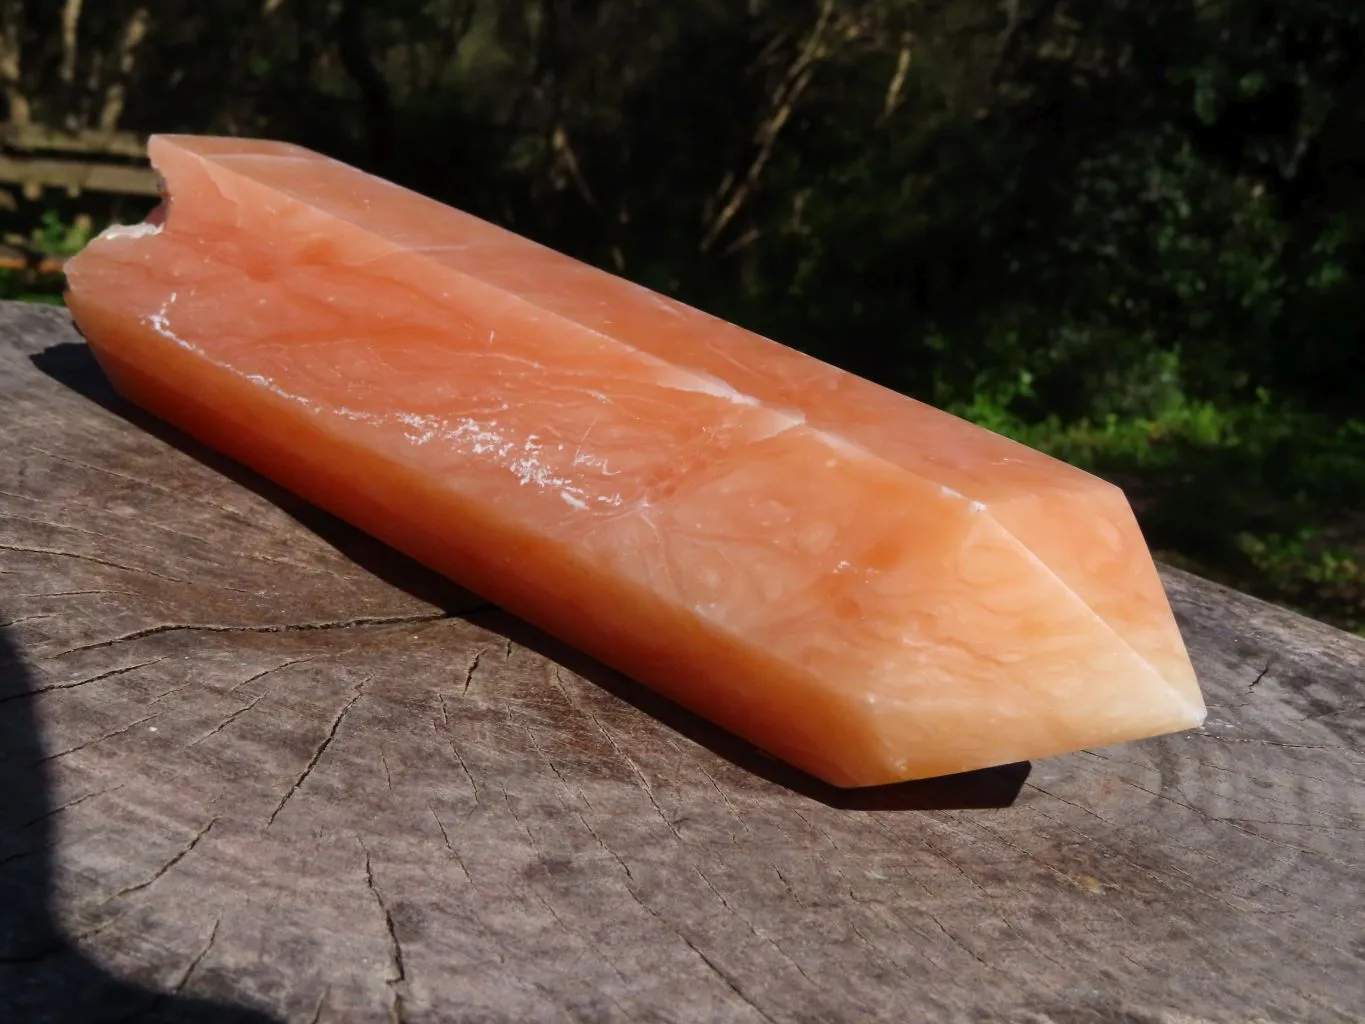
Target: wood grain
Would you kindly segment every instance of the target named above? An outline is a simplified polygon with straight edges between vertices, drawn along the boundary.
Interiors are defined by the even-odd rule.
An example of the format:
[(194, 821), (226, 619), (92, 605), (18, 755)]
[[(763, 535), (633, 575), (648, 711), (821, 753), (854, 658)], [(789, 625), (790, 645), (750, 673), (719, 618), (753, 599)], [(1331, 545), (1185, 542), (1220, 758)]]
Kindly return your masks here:
[(935, 782), (844, 795), (799, 776), (118, 403), (61, 311), (0, 304), (0, 920), (0, 1021), (349, 1021), (1121, 1022), (1125, 1024), (1365, 1020), (1365, 642), (1176, 571), (1163, 573), (1213, 710), (1204, 730)]

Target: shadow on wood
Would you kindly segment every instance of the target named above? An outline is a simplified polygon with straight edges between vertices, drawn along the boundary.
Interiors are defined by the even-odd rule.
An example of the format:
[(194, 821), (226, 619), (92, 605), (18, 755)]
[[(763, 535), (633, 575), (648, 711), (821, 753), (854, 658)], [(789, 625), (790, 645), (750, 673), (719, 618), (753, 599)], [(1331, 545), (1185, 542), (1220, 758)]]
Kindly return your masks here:
[(452, 615), (490, 606), (487, 602), (417, 562), (280, 487), (246, 467), (213, 451), (179, 430), (133, 406), (114, 391), (86, 345), (68, 342), (54, 345), (30, 357), (35, 366), (46, 375), (160, 439), (276, 505), (311, 532), (380, 579)]
[(129, 1020), (175, 1022), (182, 1024), (274, 1024), (275, 1018), (249, 1009), (142, 988), (119, 979), (77, 950), (55, 922), (51, 908), (56, 821), (60, 808), (56, 807), (27, 670), (4, 632), (0, 628), (0, 1020), (34, 1024), (80, 1022), (87, 1024)]
[(1030, 771), (1028, 763), (1012, 764), (943, 778), (852, 790), (837, 788), (775, 759), (742, 740), (481, 599), (374, 538), (354, 528), (126, 402), (115, 393), (85, 345), (62, 342), (31, 357), (40, 371), (272, 502), (368, 572), (452, 615), (461, 615), (564, 666), (757, 778), (842, 810), (940, 810), (1008, 807), (1016, 800)]
[(604, 665), (499, 608), (469, 614), (468, 619), (574, 672), (715, 754), (750, 773), (757, 780), (779, 786), (837, 809), (872, 811), (1006, 808), (1016, 800), (1032, 768), (1025, 762), (938, 778), (856, 789), (843, 789), (830, 785), (779, 760), (651, 690), (632, 681)]

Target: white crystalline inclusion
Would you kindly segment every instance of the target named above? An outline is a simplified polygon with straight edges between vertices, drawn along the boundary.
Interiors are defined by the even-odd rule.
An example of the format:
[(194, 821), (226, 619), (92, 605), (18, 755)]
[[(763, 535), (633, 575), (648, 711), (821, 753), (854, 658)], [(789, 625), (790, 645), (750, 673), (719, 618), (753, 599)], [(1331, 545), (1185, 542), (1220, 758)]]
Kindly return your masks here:
[[(942, 484), (941, 491), (945, 496), (958, 499), (965, 499), (964, 495), (950, 487)], [(976, 513), (985, 511), (987, 507), (984, 503), (976, 500), (971, 500), (968, 507), (971, 512)]]
[(104, 230), (98, 237), (103, 240), (125, 240), (157, 235), (162, 231), (162, 224), (136, 223), (129, 225), (112, 225)]
[(758, 399), (742, 393), (724, 381), (698, 371), (679, 374), (671, 375), (674, 379), (659, 382), (672, 389), (705, 394), (726, 399), (734, 404), (745, 405), (759, 405)]
[(144, 318), (144, 322), (162, 336), (174, 342), (181, 347), (193, 352), (200, 353), (199, 348), (175, 333), (172, 329), (169, 322), (169, 314), (170, 308), (177, 299), (178, 293), (173, 291), (158, 312), (148, 317)]

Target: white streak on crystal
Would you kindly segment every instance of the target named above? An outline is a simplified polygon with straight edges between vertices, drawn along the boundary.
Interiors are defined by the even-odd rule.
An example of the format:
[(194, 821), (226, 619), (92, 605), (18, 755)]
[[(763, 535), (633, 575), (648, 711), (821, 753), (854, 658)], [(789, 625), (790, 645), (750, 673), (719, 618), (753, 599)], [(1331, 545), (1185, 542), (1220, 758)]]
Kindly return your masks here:
[(707, 394), (715, 397), (724, 398), (735, 404), (753, 406), (760, 404), (756, 398), (743, 394), (721, 379), (696, 371), (670, 374), (671, 379), (659, 382), (664, 386), (676, 390)]
[(144, 322), (159, 334), (187, 350), (202, 355), (201, 349), (175, 333), (171, 328), (169, 321), (169, 310), (176, 300), (178, 293), (172, 292), (159, 311), (149, 317), (144, 318)]
[[(544, 447), (538, 435), (532, 434), (519, 444), (499, 431), (495, 420), (484, 422), (468, 417), (452, 422), (439, 417), (407, 412), (382, 414), (363, 411), (344, 406), (328, 406), (282, 387), (271, 377), (259, 373), (244, 375), (244, 379), (318, 415), (328, 414), (347, 420), (375, 425), (400, 424), (407, 428), (402, 434), (409, 443), (420, 446), (439, 440), (464, 453), (476, 456), (492, 456), (517, 478), (521, 486), (533, 486), (541, 490), (555, 489), (565, 503), (581, 511), (588, 511), (593, 503), (619, 508), (624, 502), (621, 493), (593, 495), (570, 479), (559, 475), (541, 460)], [(143, 319), (149, 326), (163, 336), (190, 351), (203, 354), (195, 345), (177, 335), (170, 326), (169, 313), (179, 294), (173, 291), (158, 312)], [(608, 469), (605, 459), (580, 452), (575, 454), (573, 465), (595, 469), (605, 476), (618, 475)]]
[(765, 440), (792, 429), (805, 425), (806, 421), (804, 414), (798, 411), (790, 412), (780, 411), (773, 409), (765, 409), (762, 411), (770, 417), (770, 422), (748, 435), (748, 440), (755, 442)]
[(573, 466), (585, 466), (598, 471), (601, 475), (610, 477), (620, 475), (621, 470), (611, 470), (606, 459), (586, 453), (578, 452), (574, 455)]
[(112, 225), (107, 228), (97, 237), (101, 240), (110, 240), (133, 239), (160, 234), (164, 225), (141, 222), (129, 225)]
[[(965, 496), (954, 489), (945, 485), (941, 485), (941, 492), (946, 496), (957, 499), (965, 500)], [(972, 499), (969, 503), (969, 510), (974, 513), (986, 511), (987, 507), (984, 503)]]
[[(334, 407), (333, 413), (348, 419), (365, 422), (378, 423), (384, 422), (385, 417), (378, 416), (374, 414), (353, 410), (344, 406)], [(307, 400), (300, 399), (302, 402)]]

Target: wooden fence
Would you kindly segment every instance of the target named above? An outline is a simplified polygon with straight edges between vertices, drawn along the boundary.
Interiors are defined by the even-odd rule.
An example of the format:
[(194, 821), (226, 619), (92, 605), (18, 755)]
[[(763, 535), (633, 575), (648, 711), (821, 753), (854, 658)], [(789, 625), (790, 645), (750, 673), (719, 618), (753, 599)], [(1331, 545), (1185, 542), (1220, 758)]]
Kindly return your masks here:
[[(73, 200), (88, 192), (111, 197), (155, 197), (158, 193), (156, 174), (148, 165), (144, 139), (132, 133), (91, 130), (63, 131), (37, 125), (0, 124), (0, 211), (16, 209), (19, 195), (31, 202), (39, 201), (50, 190)], [(20, 235), (6, 235), (0, 242), (0, 270), (27, 271), (41, 275), (61, 272), (62, 259), (32, 249)]]
[(145, 145), (139, 137), (127, 132), (78, 131), (65, 132), (39, 126), (0, 125), (0, 187), (17, 185), (27, 199), (36, 200), (47, 189), (63, 190), (71, 198), (86, 192), (133, 196), (156, 196), (158, 191), (155, 174), (147, 163)]

